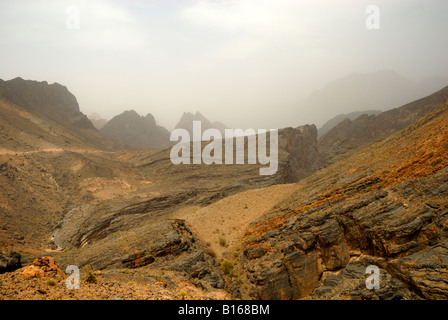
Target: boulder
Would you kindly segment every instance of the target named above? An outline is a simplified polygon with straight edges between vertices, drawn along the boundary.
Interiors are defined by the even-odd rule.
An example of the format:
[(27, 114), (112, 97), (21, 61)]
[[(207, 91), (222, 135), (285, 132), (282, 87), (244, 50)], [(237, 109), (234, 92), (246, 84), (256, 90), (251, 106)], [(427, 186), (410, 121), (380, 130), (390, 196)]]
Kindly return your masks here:
[(46, 256), (42, 257), (37, 257), (32, 263), (23, 269), (22, 275), (29, 277), (29, 278), (34, 277), (38, 277), (40, 278), (46, 276), (65, 278), (66, 274), (60, 269), (53, 257)]
[(23, 275), (29, 278), (35, 278), (33, 277), (42, 278), (45, 276), (44, 272), (41, 268), (34, 265), (29, 265), (23, 269), (22, 274)]

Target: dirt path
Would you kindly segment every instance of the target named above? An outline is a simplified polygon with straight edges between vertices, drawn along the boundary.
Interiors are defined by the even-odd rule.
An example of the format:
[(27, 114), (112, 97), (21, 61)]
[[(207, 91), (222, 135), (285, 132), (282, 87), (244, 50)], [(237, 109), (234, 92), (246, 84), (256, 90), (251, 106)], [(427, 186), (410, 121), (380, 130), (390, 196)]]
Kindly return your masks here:
[(60, 152), (68, 151), (76, 153), (83, 153), (104, 154), (110, 154), (115, 153), (112, 151), (107, 151), (91, 149), (73, 149), (51, 148), (43, 148), (35, 150), (25, 151), (16, 151), (8, 149), (1, 149), (0, 147), (0, 155), (23, 155), (37, 153), (62, 153)]
[[(297, 190), (297, 184), (287, 184), (283, 185), (277, 185), (265, 188), (246, 191), (226, 198), (204, 208), (197, 208), (191, 207), (190, 210), (185, 209), (177, 213), (177, 217), (184, 219), (194, 234), (199, 238), (209, 245), (212, 250), (216, 253), (217, 258), (221, 257), (223, 253), (238, 242), (251, 222), (268, 211), (276, 204), (290, 195)], [(220, 238), (225, 239), (226, 246), (220, 245)]]

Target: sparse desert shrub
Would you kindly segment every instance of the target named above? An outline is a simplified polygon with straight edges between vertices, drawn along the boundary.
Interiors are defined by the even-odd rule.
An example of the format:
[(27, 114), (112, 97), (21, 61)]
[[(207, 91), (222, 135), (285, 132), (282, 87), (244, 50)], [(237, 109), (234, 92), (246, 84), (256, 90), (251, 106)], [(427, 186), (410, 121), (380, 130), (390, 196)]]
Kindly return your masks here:
[(92, 271), (93, 270), (87, 270), (86, 272), (85, 279), (84, 279), (87, 283), (96, 284), (98, 282), (98, 278), (97, 277)]
[(225, 238), (221, 237), (219, 239), (219, 244), (223, 247), (227, 247), (227, 243)]
[(180, 291), (179, 291), (178, 295), (183, 299), (185, 299), (186, 295), (187, 297), (187, 292), (183, 290), (182, 290)]
[(221, 267), (223, 271), (226, 275), (230, 275), (234, 268), (234, 266), (232, 262), (230, 261), (224, 260), (221, 265)]
[(49, 278), (51, 279), (47, 279), (45, 282), (45, 284), (51, 286), (55, 286), (56, 284), (56, 280)]
[(246, 235), (246, 237), (247, 241), (251, 242), (255, 240), (256, 239), (254, 235), (250, 234), (248, 235)]

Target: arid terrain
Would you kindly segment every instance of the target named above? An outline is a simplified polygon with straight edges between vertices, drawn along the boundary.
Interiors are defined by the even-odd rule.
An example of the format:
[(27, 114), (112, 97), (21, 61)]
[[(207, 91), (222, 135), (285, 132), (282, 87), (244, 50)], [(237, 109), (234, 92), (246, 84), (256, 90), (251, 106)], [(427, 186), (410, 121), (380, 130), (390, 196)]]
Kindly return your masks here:
[[(446, 200), (448, 195), (448, 87), (421, 99), (391, 110), (340, 122), (318, 139), (316, 126), (310, 125), (279, 130), (279, 170), (274, 176), (259, 176), (259, 165), (173, 165), (170, 160), (170, 148), (128, 148), (121, 142), (101, 134), (81, 112), (73, 95), (64, 86), (18, 79), (0, 82), (0, 299), (355, 299), (446, 299), (448, 295), (448, 204)], [(365, 285), (365, 268), (369, 265), (379, 266), (381, 273), (381, 289), (369, 291)], [(80, 289), (67, 289), (65, 267), (76, 264), (82, 272)], [(115, 122), (112, 132), (121, 131), (120, 122)]]

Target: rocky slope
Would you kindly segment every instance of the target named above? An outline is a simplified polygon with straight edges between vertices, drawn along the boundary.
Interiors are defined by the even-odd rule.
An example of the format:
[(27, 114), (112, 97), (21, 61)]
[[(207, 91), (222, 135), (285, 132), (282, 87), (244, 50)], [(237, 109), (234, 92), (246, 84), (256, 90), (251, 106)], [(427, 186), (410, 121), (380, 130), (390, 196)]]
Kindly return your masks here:
[(117, 140), (121, 142), (128, 148), (140, 148), (144, 147), (151, 148), (162, 148), (170, 145), (170, 132), (157, 124), (154, 118), (150, 113), (143, 117), (137, 114), (133, 109), (129, 111), (126, 111), (110, 120), (100, 129), (100, 133)]
[(331, 129), (319, 139), (319, 150), (325, 164), (333, 163), (342, 158), (346, 153), (353, 152), (374, 142), (376, 142), (410, 125), (420, 118), (444, 104), (448, 101), (448, 86), (435, 93), (402, 106), (376, 115), (363, 115), (353, 120), (346, 119)]
[[(447, 154), (448, 148), (448, 106), (444, 105), (405, 129), (349, 158), (320, 171), (298, 183), (296, 193), (277, 205), (270, 213), (261, 217), (248, 228), (239, 248), (229, 255), (247, 285), (243, 292), (243, 296), (260, 299), (446, 299), (448, 295), (447, 275), (448, 259), (448, 209), (446, 198), (448, 194)], [(365, 287), (367, 265), (377, 265), (380, 270), (380, 289), (371, 291)]]
[[(179, 298), (179, 291), (188, 291), (186, 298), (315, 299), (441, 299), (447, 297), (446, 271), (448, 262), (447, 231), (447, 161), (448, 106), (437, 107), (444, 95), (443, 90), (439, 96), (428, 97), (401, 110), (398, 114), (414, 119), (432, 109), (431, 113), (397, 133), (335, 164), (316, 172), (321, 166), (316, 127), (312, 125), (279, 130), (279, 171), (273, 176), (259, 176), (259, 165), (173, 165), (170, 159), (170, 149), (139, 149), (108, 151), (85, 141), (75, 130), (4, 100), (0, 100), (0, 217), (0, 295), (0, 299), (38, 299)], [(35, 258), (52, 255), (61, 269), (74, 264), (85, 274), (92, 269), (101, 279), (96, 285), (83, 282), (81, 291), (66, 291), (62, 278), (37, 271), (38, 277), (28, 277), (24, 269), (34, 264)], [(381, 289), (373, 291), (367, 290), (365, 284), (365, 267), (371, 264), (378, 265), (381, 275)]]
[(19, 299), (34, 300), (90, 300), (94, 299), (113, 300), (179, 300), (183, 299), (210, 300), (218, 299), (223, 300), (229, 299), (229, 294), (223, 290), (208, 291), (197, 287), (190, 282), (177, 279), (175, 274), (168, 273), (146, 273), (141, 270), (137, 272), (115, 271), (93, 271), (89, 269), (80, 273), (80, 289), (69, 289), (66, 285), (67, 276), (52, 257), (44, 256), (36, 259), (25, 267), (3, 275), (0, 287), (0, 300), (15, 300)]
[[(44, 132), (44, 134), (38, 134), (37, 137), (45, 136), (45, 140), (65, 140), (67, 145), (75, 141), (86, 146), (94, 146), (100, 149), (113, 149), (120, 145), (116, 142), (106, 138), (99, 134), (90, 121), (80, 110), (75, 96), (64, 86), (57, 83), (49, 84), (45, 81), (41, 82), (16, 78), (8, 81), (0, 80), (0, 99), (3, 105), (0, 111), (3, 115), (1, 125), (10, 127), (9, 134), (13, 130), (18, 130), (20, 134), (10, 136), (13, 142), (15, 138), (19, 139), (31, 129), (36, 133), (39, 130)], [(21, 146), (29, 144), (28, 138), (22, 143), (18, 143), (17, 146)], [(65, 130), (69, 133), (69, 137), (64, 137), (68, 134), (61, 132)], [(30, 140), (35, 139), (35, 134), (33, 134)], [(25, 122), (31, 122), (31, 124), (25, 124)], [(3, 131), (7, 134), (7, 128)]]
[[(316, 171), (318, 158), (315, 126), (283, 129), (279, 135), (279, 168), (277, 174), (270, 176), (259, 176), (260, 165), (172, 165), (170, 158), (170, 149), (135, 149), (119, 151), (109, 151), (89, 142), (72, 126), (59, 124), (35, 111), (30, 111), (4, 100), (0, 100), (1, 147), (0, 152), (0, 245), (5, 273), (0, 280), (7, 288), (5, 297), (31, 298), (31, 290), (39, 297), (50, 298), (65, 297), (66, 291), (59, 293), (43, 285), (44, 280), (27, 280), (19, 273), (9, 274), (12, 269), (10, 261), (17, 251), (21, 254), (21, 264), (25, 267), (37, 257), (50, 255), (55, 257), (62, 269), (71, 264), (79, 266), (83, 271), (89, 268), (116, 275), (122, 271), (127, 279), (134, 279), (137, 273), (144, 278), (160, 277), (175, 284), (186, 283), (206, 295), (224, 290), (233, 298), (241, 296), (238, 286), (222, 268), (221, 264), (210, 251), (210, 245), (192, 232), (181, 216), (201, 209), (229, 196), (252, 189), (257, 189), (300, 179)], [(41, 289), (50, 294), (43, 296), (34, 291)], [(297, 173), (288, 168), (292, 165), (297, 166)], [(13, 285), (23, 289), (14, 293)], [(30, 285), (35, 289), (25, 290), (25, 285)], [(99, 290), (98, 297), (103, 297), (104, 290)], [(82, 299), (87, 296), (74, 294)], [(58, 289), (63, 282), (57, 282)]]

